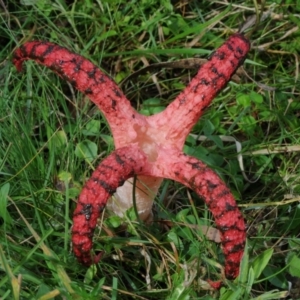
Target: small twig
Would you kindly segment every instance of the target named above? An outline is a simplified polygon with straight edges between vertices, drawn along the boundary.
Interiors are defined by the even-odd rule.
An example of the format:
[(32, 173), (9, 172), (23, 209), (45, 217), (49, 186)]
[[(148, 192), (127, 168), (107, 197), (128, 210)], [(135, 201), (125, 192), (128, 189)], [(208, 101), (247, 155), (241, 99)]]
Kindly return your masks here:
[(253, 151), (248, 151), (242, 154), (245, 155), (252, 155), (250, 156), (259, 155), (267, 155), (279, 153), (298, 152), (300, 151), (300, 145), (291, 145), (289, 146), (285, 146), (269, 147), (273, 149), (271, 149), (267, 148)]
[(286, 205), (291, 203), (300, 202), (300, 196), (289, 200), (285, 200), (285, 199), (279, 201), (273, 202), (273, 201), (271, 202), (255, 203), (240, 204), (237, 206), (242, 207), (251, 208), (266, 207), (281, 206)]

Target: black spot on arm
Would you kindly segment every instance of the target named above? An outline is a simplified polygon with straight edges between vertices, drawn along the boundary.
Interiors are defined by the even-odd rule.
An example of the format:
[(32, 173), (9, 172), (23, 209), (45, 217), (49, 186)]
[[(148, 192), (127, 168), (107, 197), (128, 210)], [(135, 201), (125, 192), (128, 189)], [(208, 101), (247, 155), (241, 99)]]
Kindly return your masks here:
[(98, 184), (100, 186), (109, 194), (113, 194), (114, 193), (116, 189), (108, 184), (106, 181), (102, 180), (99, 179), (95, 177), (91, 177), (91, 181), (92, 180)]
[(210, 191), (216, 189), (214, 188), (218, 187), (218, 184), (215, 184), (209, 180), (206, 181), (207, 183), (208, 188)]
[(230, 51), (234, 52), (234, 50), (233, 46), (229, 43), (227, 41), (226, 45)]
[(94, 66), (92, 70), (87, 72), (88, 77), (91, 79), (95, 79), (96, 70), (97, 70), (96, 66)]
[(46, 49), (41, 55), (43, 57), (48, 56), (46, 55), (51, 54), (56, 47), (56, 45), (48, 45)]
[(204, 169), (199, 162), (188, 162), (186, 163), (192, 166), (192, 169), (203, 170)]
[(75, 62), (75, 66), (73, 70), (74, 70), (75, 73), (79, 73), (77, 72), (81, 71), (81, 66), (83, 62), (83, 59), (79, 59), (81, 60)]
[(216, 53), (215, 52), (213, 56), (219, 59), (220, 60), (224, 60), (226, 56), (226, 53), (222, 51)]
[(113, 99), (112, 98), (111, 105), (112, 109), (116, 110), (115, 109), (117, 104), (117, 101)]
[(90, 87), (88, 88), (85, 90), (84, 89), (84, 94), (88, 95), (93, 94), (93, 92), (91, 88)]
[(118, 89), (114, 88), (114, 90), (113, 90), (115, 94), (117, 97), (121, 97), (122, 95), (122, 94)]
[(200, 83), (207, 86), (211, 84), (210, 83), (206, 78), (201, 78), (200, 81)]
[(225, 207), (225, 208), (227, 212), (232, 211), (234, 211), (238, 208), (236, 206), (232, 206), (232, 205), (226, 202)]
[[(41, 57), (36, 54), (36, 49), (38, 46), (38, 44), (35, 44), (32, 48), (29, 53), (28, 53), (31, 58), (39, 60), (42, 62), (44, 61), (44, 57), (41, 58)], [(24, 47), (23, 47), (25, 55), (26, 54), (27, 54), (26, 48)]]
[(118, 164), (123, 166), (124, 164), (124, 160), (122, 160), (120, 156), (117, 154), (115, 154), (116, 161)]

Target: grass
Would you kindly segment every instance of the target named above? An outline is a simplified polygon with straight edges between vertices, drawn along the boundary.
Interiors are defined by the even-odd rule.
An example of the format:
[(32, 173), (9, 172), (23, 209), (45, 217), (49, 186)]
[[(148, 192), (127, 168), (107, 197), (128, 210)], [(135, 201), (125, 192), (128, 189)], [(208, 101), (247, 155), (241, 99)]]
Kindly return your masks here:
[[(300, 208), (299, 151), (300, 147), (299, 60), (300, 31), (299, 26), (300, 1), (265, 1), (255, 10), (255, 1), (235, 1), (230, 7), (226, 1), (78, 1), (47, 1), (9, 1), (5, 8), (2, 0), (0, 34), (1, 47), (0, 78), (0, 294), (1, 299), (258, 299), (299, 299), (300, 221)], [(95, 166), (114, 149), (106, 121), (87, 99), (50, 71), (32, 62), (26, 62), (23, 74), (17, 73), (11, 62), (12, 52), (26, 41), (36, 39), (56, 42), (88, 58), (98, 65), (119, 83), (133, 73), (150, 64), (177, 61), (192, 57), (204, 58), (242, 24), (264, 11), (263, 19), (250, 27), (252, 47), (242, 73), (217, 97), (193, 130), (193, 134), (209, 136), (209, 141), (200, 141), (192, 136), (187, 139), (184, 151), (205, 161), (221, 175), (234, 194), (244, 214), (248, 227), (248, 243), (239, 278), (232, 282), (227, 282), (220, 292), (208, 291), (204, 281), (208, 278), (219, 279), (222, 256), (219, 245), (206, 239), (197, 229), (199, 225), (214, 226), (209, 212), (197, 196), (180, 185), (170, 181), (165, 181), (156, 200), (155, 213), (158, 220), (165, 220), (146, 227), (135, 220), (133, 211), (129, 211), (125, 218), (128, 228), (128, 234), (118, 232), (117, 227), (123, 221), (116, 217), (101, 220), (101, 226), (96, 232), (94, 249), (106, 251), (98, 266), (87, 268), (77, 263), (70, 249), (70, 234), (72, 212), (82, 186)], [(137, 110), (152, 113), (163, 109), (184, 87), (196, 71), (179, 68), (162, 68), (140, 74), (123, 83), (122, 89)], [(241, 143), (245, 172), (249, 180), (244, 178), (238, 162), (234, 143), (221, 141), (220, 135), (233, 136)], [(79, 150), (91, 145), (90, 160)], [(288, 282), (292, 282), (291, 294), (287, 296)]]

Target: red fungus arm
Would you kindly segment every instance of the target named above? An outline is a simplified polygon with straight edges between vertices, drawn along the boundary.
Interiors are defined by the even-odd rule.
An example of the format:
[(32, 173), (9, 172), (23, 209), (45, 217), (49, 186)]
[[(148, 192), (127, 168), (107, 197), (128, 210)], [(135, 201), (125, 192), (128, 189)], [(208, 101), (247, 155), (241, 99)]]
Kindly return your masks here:
[(94, 230), (96, 226), (98, 217), (105, 206), (108, 199), (115, 191), (119, 186), (123, 185), (124, 181), (131, 177), (136, 173), (142, 172), (146, 162), (146, 155), (136, 146), (128, 146), (115, 151), (101, 162), (83, 188), (78, 200), (76, 210), (75, 208), (73, 219), (72, 235), (73, 251), (80, 262), (87, 265), (97, 262), (97, 258), (93, 259), (90, 253), (92, 246), (92, 239)]
[(61, 77), (72, 84), (75, 88), (89, 97), (99, 108), (105, 116), (113, 132), (115, 131), (118, 126), (128, 126), (132, 118), (139, 118), (139, 114), (132, 108), (130, 103), (115, 82), (107, 76), (95, 65), (80, 55), (75, 54), (60, 46), (49, 42), (35, 41), (25, 43), (15, 51), (13, 61), (18, 71), (22, 70), (23, 61), (31, 59), (49, 68)]
[(245, 38), (242, 34), (237, 33), (229, 37), (227, 41), (211, 55), (207, 62), (201, 66), (196, 76), (192, 79), (190, 83), (164, 111), (151, 117), (159, 126), (167, 126), (169, 130), (166, 136), (169, 139), (183, 139), (182, 144), (204, 111), (215, 97), (225, 86), (229, 81), (239, 66), (243, 63), (250, 48), (249, 40)]
[(228, 279), (232, 279), (237, 277), (239, 273), (239, 266), (243, 254), (246, 239), (245, 224), (243, 217), (237, 206), (235, 201), (230, 191), (216, 173), (209, 168), (203, 163), (197, 159), (189, 156), (181, 152), (174, 148), (169, 147), (161, 150), (158, 158), (152, 171), (152, 173), (162, 177), (169, 178), (179, 182), (194, 190), (204, 200), (214, 217), (216, 225), (220, 232), (223, 251), (225, 258), (225, 274)]

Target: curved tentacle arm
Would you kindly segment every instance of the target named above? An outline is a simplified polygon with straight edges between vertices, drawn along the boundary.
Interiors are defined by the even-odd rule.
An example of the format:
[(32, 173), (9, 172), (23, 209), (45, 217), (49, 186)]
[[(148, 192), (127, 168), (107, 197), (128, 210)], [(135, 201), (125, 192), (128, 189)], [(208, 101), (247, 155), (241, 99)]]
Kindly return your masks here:
[(125, 180), (131, 177), (135, 174), (141, 174), (169, 178), (179, 182), (194, 190), (205, 201), (213, 215), (218, 229), (220, 230), (222, 245), (225, 257), (225, 274), (228, 279), (232, 279), (237, 277), (239, 273), (239, 266), (243, 253), (246, 239), (245, 224), (242, 216), (230, 191), (216, 173), (209, 169), (205, 164), (193, 157), (188, 156), (173, 147), (162, 148), (156, 162), (150, 166), (144, 153), (136, 146), (131, 146), (117, 149), (99, 165), (85, 185), (79, 198), (77, 206), (74, 213), (72, 234), (73, 250), (79, 261), (87, 265), (97, 262), (91, 255), (90, 251), (92, 247), (92, 236), (100, 213), (106, 204), (108, 198), (113, 194), (117, 187), (121, 186)]
[(97, 220), (109, 197), (114, 193), (116, 189), (124, 183), (123, 182), (137, 173), (141, 173), (147, 162), (146, 155), (136, 146), (131, 146), (120, 148), (104, 159), (94, 172), (83, 188), (78, 200), (76, 209), (75, 209), (73, 217), (72, 240), (73, 246), (73, 250), (79, 261), (85, 265), (89, 265), (98, 261), (92, 257), (90, 251), (92, 247), (92, 241), (93, 233), (97, 223)]
[(184, 141), (187, 136), (204, 111), (215, 97), (225, 86), (229, 81), (239, 66), (243, 63), (250, 48), (250, 42), (241, 34), (237, 33), (229, 37), (227, 41), (211, 55), (207, 62), (201, 66), (196, 76), (192, 79), (190, 83), (164, 111), (151, 117), (160, 126), (168, 125), (169, 130), (167, 138), (171, 139), (180, 138)]
[(158, 176), (172, 179), (185, 185), (193, 190), (202, 198), (203, 198), (214, 217), (216, 225), (220, 232), (223, 251), (225, 258), (225, 274), (228, 279), (232, 279), (237, 277), (239, 273), (239, 266), (244, 250), (246, 238), (245, 223), (242, 215), (238, 208), (235, 200), (230, 191), (216, 173), (209, 168), (202, 162), (195, 158), (187, 155), (174, 148), (169, 147), (161, 150), (153, 171)]
[(31, 59), (49, 68), (61, 77), (69, 82), (78, 90), (90, 98), (99, 108), (105, 116), (113, 132), (120, 126), (129, 126), (132, 119), (139, 118), (139, 116), (133, 108), (118, 86), (95, 65), (83, 57), (71, 52), (65, 48), (49, 42), (36, 41), (26, 43), (15, 51), (13, 61), (18, 71), (22, 70), (23, 61)]

